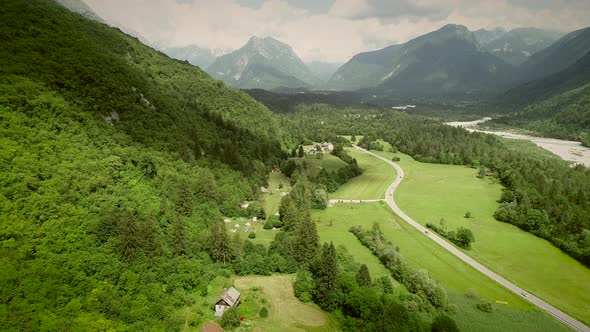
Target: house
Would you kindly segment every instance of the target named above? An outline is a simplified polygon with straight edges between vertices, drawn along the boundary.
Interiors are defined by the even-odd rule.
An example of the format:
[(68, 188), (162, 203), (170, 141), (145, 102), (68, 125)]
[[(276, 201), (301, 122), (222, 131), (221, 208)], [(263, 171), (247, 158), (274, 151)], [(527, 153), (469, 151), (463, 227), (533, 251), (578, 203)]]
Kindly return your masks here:
[(200, 331), (203, 332), (222, 332), (224, 331), (222, 327), (218, 324), (210, 321), (207, 324), (202, 327)]
[(232, 307), (239, 305), (240, 301), (240, 293), (233, 287), (231, 287), (224, 290), (224, 291), (215, 304), (215, 318), (221, 318), (226, 310)]
[(314, 149), (313, 147), (311, 148), (310, 149), (306, 151), (306, 153), (312, 155), (316, 154), (317, 151), (315, 147)]
[(328, 142), (324, 142), (324, 144), (323, 142), (321, 146), (322, 148), (323, 149), (328, 151), (332, 151), (334, 150), (334, 146), (333, 144)]
[(244, 203), (239, 206), (243, 209), (247, 209), (249, 207), (249, 203)]

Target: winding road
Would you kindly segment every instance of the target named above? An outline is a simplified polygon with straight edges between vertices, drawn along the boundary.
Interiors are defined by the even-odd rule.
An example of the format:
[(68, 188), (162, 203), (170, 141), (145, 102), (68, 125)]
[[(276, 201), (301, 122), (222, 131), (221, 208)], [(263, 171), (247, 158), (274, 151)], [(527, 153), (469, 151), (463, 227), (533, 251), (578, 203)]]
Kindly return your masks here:
[(514, 284), (492, 271), (464, 253), (405, 214), (396, 203), (393, 197), (394, 192), (402, 181), (405, 175), (403, 169), (397, 164), (385, 158), (358, 146), (353, 147), (382, 160), (396, 169), (398, 175), (393, 183), (387, 188), (385, 200), (392, 210), (405, 221), (426, 235), (432, 240), (463, 261), (519, 296), (541, 309), (558, 319), (568, 326), (577, 331), (586, 332), (590, 332), (590, 328), (584, 324), (551, 305)]

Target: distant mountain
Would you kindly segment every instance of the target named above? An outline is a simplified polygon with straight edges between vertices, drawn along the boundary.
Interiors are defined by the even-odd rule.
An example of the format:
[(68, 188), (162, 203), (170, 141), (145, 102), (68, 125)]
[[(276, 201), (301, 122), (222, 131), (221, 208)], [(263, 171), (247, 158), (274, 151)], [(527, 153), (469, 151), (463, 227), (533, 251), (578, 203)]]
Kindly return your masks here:
[(476, 93), (487, 93), (497, 91), (505, 87), (511, 78), (513, 67), (481, 48), (473, 33), (464, 26), (458, 25), (447, 25), (438, 30), (416, 38), (404, 44), (390, 46), (377, 51), (358, 54), (336, 72), (328, 83), (328, 87), (337, 90), (352, 90), (364, 88), (371, 88), (387, 94), (424, 95), (434, 95)]
[(207, 68), (215, 61), (216, 57), (214, 53), (210, 49), (204, 48), (194, 45), (183, 47), (175, 47), (165, 48), (161, 49), (162, 52), (173, 58), (181, 60), (185, 60), (194, 65), (199, 67), (203, 69)]
[(564, 70), (575, 63), (590, 51), (590, 27), (569, 33), (558, 40), (550, 46), (530, 57), (526, 62), (521, 65), (521, 76), (524, 81), (528, 81), (547, 76), (560, 71)]
[[(514, 65), (519, 65), (523, 63), (534, 54), (548, 47), (565, 34), (554, 31), (550, 31), (534, 28), (517, 28), (506, 32), (500, 28), (491, 31), (483, 30), (477, 30), (474, 34), (483, 48), (507, 62)], [(488, 32), (487, 35), (484, 31)]]
[(231, 53), (218, 57), (215, 61), (207, 70), (209, 74), (216, 78), (224, 81), (231, 86), (240, 88), (253, 89), (271, 89), (279, 87), (307, 87), (315, 85), (320, 82), (295, 53), (290, 46), (270, 37), (264, 38), (252, 37), (245, 46)]
[(90, 8), (84, 1), (80, 0), (53, 0), (58, 3), (64, 7), (85, 17), (102, 23), (106, 22)]
[(473, 33), (476, 39), (481, 45), (485, 45), (504, 36), (507, 32), (504, 28), (498, 27), (492, 30), (482, 29), (484, 28), (474, 31)]
[(327, 82), (343, 63), (333, 63), (317, 61), (314, 61), (305, 63), (313, 74), (323, 82)]
[(509, 105), (518, 106), (527, 105), (542, 100), (547, 99), (552, 96), (577, 88), (590, 83), (590, 51), (572, 65), (561, 71), (523, 84), (507, 91), (500, 99), (502, 105)]

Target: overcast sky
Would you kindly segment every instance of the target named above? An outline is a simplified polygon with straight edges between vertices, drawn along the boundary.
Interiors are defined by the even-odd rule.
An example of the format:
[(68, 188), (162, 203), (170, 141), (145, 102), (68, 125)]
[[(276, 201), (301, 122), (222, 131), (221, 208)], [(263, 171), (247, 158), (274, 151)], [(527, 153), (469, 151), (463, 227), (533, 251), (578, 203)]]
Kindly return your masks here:
[(229, 50), (240, 48), (253, 34), (260, 37), (271, 36), (292, 46), (296, 53), (305, 61), (345, 62), (355, 54), (402, 42), (436, 29), (447, 23), (464, 24), (472, 30), (501, 26), (507, 28), (530, 26), (558, 30), (566, 32), (590, 26), (590, 0), (405, 0), (85, 0), (98, 14), (108, 21), (118, 23), (138, 32), (150, 42), (163, 46), (179, 46), (196, 45), (212, 49)]

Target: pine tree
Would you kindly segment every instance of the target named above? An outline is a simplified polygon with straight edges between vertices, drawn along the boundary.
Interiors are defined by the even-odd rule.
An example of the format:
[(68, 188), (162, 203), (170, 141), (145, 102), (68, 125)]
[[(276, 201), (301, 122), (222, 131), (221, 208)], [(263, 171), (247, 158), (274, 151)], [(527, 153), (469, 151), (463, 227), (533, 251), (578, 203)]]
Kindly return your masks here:
[(338, 295), (337, 292), (337, 264), (336, 251), (332, 242), (329, 246), (326, 242), (322, 248), (322, 252), (317, 279), (317, 288), (316, 301), (324, 310), (332, 310), (336, 307)]
[[(231, 244), (232, 254), (232, 258), (234, 262), (240, 260), (243, 255), (243, 244), (239, 233), (235, 233), (232, 239)], [(253, 234), (255, 233), (251, 233), (249, 234)]]
[(381, 283), (383, 291), (386, 294), (392, 294), (394, 291), (394, 289), (391, 281), (389, 277), (387, 276), (383, 276), (381, 279)]
[(222, 220), (218, 220), (213, 223), (211, 227), (211, 232), (209, 240), (210, 248), (210, 256), (215, 262), (219, 262), (225, 264), (230, 262), (232, 258), (232, 249), (226, 232), (225, 225)]
[(359, 287), (369, 287), (373, 284), (372, 283), (370, 275), (368, 268), (366, 264), (362, 264), (356, 276), (356, 280)]
[(319, 239), (315, 223), (310, 219), (306, 218), (297, 228), (296, 232), (295, 247), (295, 260), (299, 263), (300, 267), (304, 269), (308, 267), (316, 256), (319, 246)]
[(172, 247), (175, 255), (179, 256), (187, 254), (187, 246), (188, 248), (186, 237), (186, 226), (181, 216), (177, 216), (173, 224), (172, 241)]
[(298, 156), (301, 158), (303, 158), (305, 153), (304, 154), (304, 150), (303, 146), (300, 146), (298, 152)]

